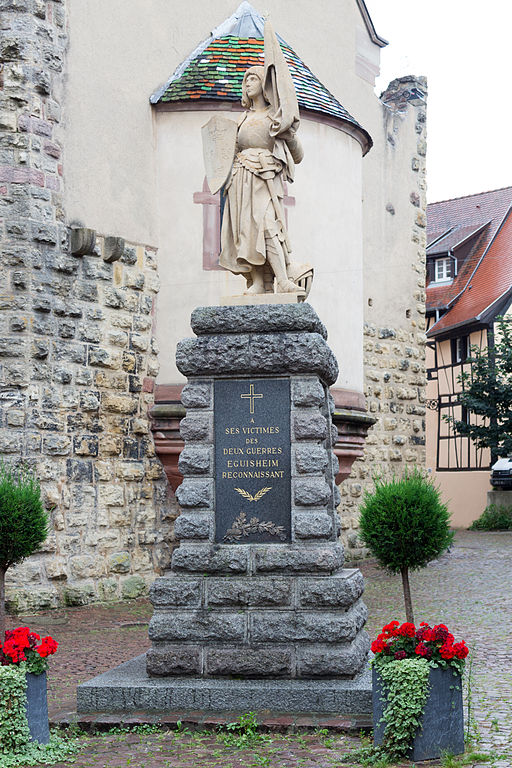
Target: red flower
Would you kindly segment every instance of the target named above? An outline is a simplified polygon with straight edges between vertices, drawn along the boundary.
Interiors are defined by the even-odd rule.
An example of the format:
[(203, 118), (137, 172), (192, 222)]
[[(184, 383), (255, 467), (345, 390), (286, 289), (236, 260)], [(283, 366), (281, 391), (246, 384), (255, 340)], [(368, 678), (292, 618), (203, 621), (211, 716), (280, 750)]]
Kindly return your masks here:
[(403, 650), (398, 650), (400, 651), (396, 651), (394, 655), (395, 660), (402, 660), (406, 658), (406, 652)]
[(435, 641), (439, 641), (444, 644), (448, 638), (449, 634), (448, 630), (446, 626), (442, 624), (434, 626), (433, 630)]
[(456, 652), (455, 652), (454, 648), (451, 644), (445, 643), (439, 648), (439, 652), (442, 658), (446, 660), (450, 660), (454, 658)]
[(46, 657), (55, 653), (58, 647), (58, 643), (54, 639), (49, 636), (42, 639), (40, 646), (36, 647), (36, 651), (42, 658), (46, 658)]
[(427, 658), (431, 658), (432, 654), (432, 650), (422, 642), (421, 642), (416, 646), (415, 650), (415, 654), (419, 656)]
[(386, 643), (382, 640), (381, 636), (379, 636), (376, 640), (372, 642), (371, 647), (371, 651), (374, 653), (379, 653), (384, 651), (387, 647)]
[(399, 623), (397, 620), (391, 622), (383, 627), (383, 632), (386, 637), (390, 638), (398, 636), (399, 632), (398, 633)]
[(463, 641), (453, 644), (453, 651), (455, 652), (455, 656), (459, 659), (465, 659), (469, 652), (469, 650)]
[(399, 627), (398, 633), (400, 636), (409, 637), (414, 637), (416, 633), (416, 629), (413, 623), (405, 622)]

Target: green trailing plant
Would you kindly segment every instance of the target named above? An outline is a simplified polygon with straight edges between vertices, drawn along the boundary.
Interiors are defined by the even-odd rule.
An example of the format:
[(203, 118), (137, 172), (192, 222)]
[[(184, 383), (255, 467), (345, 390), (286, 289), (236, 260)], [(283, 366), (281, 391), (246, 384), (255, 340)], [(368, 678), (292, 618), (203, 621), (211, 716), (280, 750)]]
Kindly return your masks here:
[(512, 320), (501, 317), (498, 320), (496, 333), (489, 333), (487, 349), (479, 349), (474, 345), (471, 350), (471, 356), (467, 361), (470, 369), (461, 373), (458, 380), (463, 390), (458, 395), (460, 403), (475, 415), (482, 417), (478, 423), (469, 423), (445, 416), (445, 420), (452, 424), (456, 433), (470, 437), (477, 448), (490, 448), (492, 464), (500, 457), (512, 454)]
[(387, 755), (393, 759), (405, 756), (414, 740), (415, 733), (420, 723), (429, 691), (429, 676), (430, 666), (427, 660), (422, 658), (393, 661), (379, 668), (379, 674), (383, 682), (385, 707), (383, 714), (383, 718), (386, 723), (384, 734), (384, 749)]
[(78, 751), (78, 745), (76, 740), (65, 739), (56, 734), (52, 734), (49, 743), (45, 745), (30, 742), (30, 735), (26, 712), (26, 664), (0, 666), (0, 768), (27, 768), (31, 766), (52, 765), (59, 762)]
[(48, 530), (48, 517), (42, 503), (39, 483), (31, 472), (24, 467), (13, 468), (0, 461), (0, 638), (4, 638), (5, 624), (5, 577), (7, 569), (21, 561), (36, 551), (46, 538)]
[(374, 491), (365, 493), (364, 500), (360, 510), (360, 534), (363, 541), (382, 566), (392, 573), (400, 573), (402, 578), (406, 617), (408, 622), (414, 623), (414, 619), (408, 571), (419, 569), (440, 555), (452, 543), (454, 534), (449, 527), (449, 514), (446, 505), (442, 503), (439, 489), (418, 470), (406, 471), (401, 478), (394, 478), (388, 482), (376, 477)]
[(484, 511), (480, 517), (469, 526), (469, 530), (495, 531), (496, 530), (512, 530), (512, 507), (490, 504)]
[(25, 668), (16, 666), (0, 666), (0, 754), (20, 751), (28, 744), (30, 737), (26, 713), (26, 691), (27, 685)]

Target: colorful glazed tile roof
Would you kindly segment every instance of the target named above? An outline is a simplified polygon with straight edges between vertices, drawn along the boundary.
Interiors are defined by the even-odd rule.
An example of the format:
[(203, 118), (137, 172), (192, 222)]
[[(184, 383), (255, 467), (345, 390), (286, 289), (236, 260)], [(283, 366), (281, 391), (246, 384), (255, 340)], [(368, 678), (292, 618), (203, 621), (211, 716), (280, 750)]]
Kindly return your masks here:
[(435, 336), (459, 327), (484, 320), (486, 316), (498, 302), (505, 300), (512, 287), (512, 186), (496, 190), (427, 205), (427, 241), (431, 243), (427, 250), (427, 256), (439, 256), (448, 251), (448, 246), (454, 252), (462, 243), (467, 250), (457, 275), (451, 283), (437, 285), (431, 282), (427, 285), (427, 311), (443, 308), (447, 310), (428, 332), (428, 336)]
[[(152, 104), (204, 99), (240, 101), (243, 75), (247, 67), (264, 64), (263, 39), (263, 18), (245, 1), (232, 17), (219, 26), (177, 69), (168, 82), (151, 97)], [(291, 48), (277, 35), (278, 39), (294, 83), (300, 108), (323, 114), (350, 124), (364, 137), (368, 150), (371, 146), (371, 139), (368, 134), (333, 95), (327, 90)]]

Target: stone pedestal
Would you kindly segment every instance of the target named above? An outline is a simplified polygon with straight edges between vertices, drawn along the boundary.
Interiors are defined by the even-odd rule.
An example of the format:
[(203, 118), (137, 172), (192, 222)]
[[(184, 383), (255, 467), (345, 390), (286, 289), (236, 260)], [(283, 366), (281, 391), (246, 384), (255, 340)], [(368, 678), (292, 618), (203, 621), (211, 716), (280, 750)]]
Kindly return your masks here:
[(331, 420), (334, 407), (328, 388), (337, 378), (337, 363), (326, 342), (326, 331), (310, 304), (292, 305), (200, 308), (192, 314), (192, 327), (197, 337), (178, 344), (177, 365), (188, 380), (181, 397), (187, 412), (180, 425), (185, 444), (178, 464), (184, 478), (176, 493), (182, 510), (174, 530), (180, 544), (173, 554), (170, 571), (155, 581), (149, 594), (155, 610), (148, 630), (153, 645), (146, 658), (147, 680), (132, 684), (128, 697), (117, 689), (127, 674), (92, 681), (79, 689), (79, 710), (105, 709), (105, 699), (135, 708), (154, 708), (155, 699), (179, 706), (247, 711), (259, 709), (356, 713), (371, 712), (371, 681), (367, 673), (368, 637), (363, 628), (368, 613), (361, 599), (363, 583), (360, 571), (343, 568), (343, 548), (339, 542), (338, 491), (335, 480), (339, 465), (332, 449), (338, 433)]

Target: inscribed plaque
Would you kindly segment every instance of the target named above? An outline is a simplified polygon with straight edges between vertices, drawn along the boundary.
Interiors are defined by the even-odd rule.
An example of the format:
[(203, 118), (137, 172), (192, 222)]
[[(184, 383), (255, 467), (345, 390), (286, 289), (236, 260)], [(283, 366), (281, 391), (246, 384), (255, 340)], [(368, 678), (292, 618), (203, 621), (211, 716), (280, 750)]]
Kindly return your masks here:
[(227, 379), (215, 381), (214, 385), (216, 541), (222, 543), (254, 543), (258, 542), (281, 543), (291, 541), (291, 459), (290, 428), (290, 383), (288, 379)]

